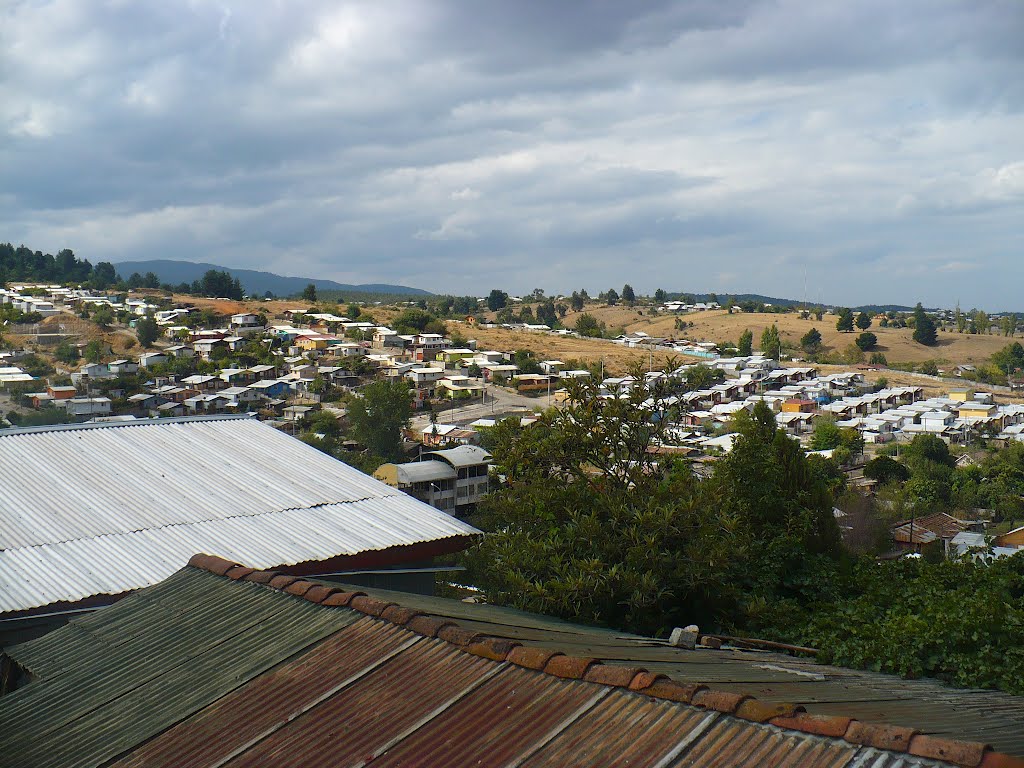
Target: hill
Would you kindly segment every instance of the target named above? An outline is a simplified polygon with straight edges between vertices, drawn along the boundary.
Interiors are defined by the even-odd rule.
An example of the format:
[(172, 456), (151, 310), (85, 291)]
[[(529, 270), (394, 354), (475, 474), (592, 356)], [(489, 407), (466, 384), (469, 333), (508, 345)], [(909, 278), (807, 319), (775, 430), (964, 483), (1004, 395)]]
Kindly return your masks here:
[(429, 291), (400, 285), (382, 284), (345, 284), (318, 278), (283, 276), (269, 272), (225, 267), (208, 263), (172, 260), (121, 261), (114, 265), (121, 277), (126, 278), (134, 272), (141, 274), (152, 272), (158, 276), (161, 282), (175, 285), (192, 282), (199, 279), (209, 270), (225, 271), (238, 278), (247, 293), (251, 295), (262, 295), (269, 291), (277, 296), (288, 296), (298, 294), (310, 283), (314, 283), (319, 291), (331, 291), (342, 295), (353, 294), (378, 294), (410, 296), (431, 296)]

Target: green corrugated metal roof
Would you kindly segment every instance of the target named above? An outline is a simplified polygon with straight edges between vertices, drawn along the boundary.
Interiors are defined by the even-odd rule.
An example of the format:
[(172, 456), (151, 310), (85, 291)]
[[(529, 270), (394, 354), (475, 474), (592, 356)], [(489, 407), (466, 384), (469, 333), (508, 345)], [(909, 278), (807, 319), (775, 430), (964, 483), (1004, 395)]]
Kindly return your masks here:
[(93, 765), (108, 760), (197, 711), (285, 659), (355, 621), (358, 615), (292, 599), (282, 600), (280, 594), (251, 583), (239, 583), (188, 567), (157, 585), (78, 620), (39, 639), (7, 650), (7, 654), (37, 678), (30, 684), (0, 698), (0, 765), (25, 766), (22, 756), (31, 753), (35, 768)]

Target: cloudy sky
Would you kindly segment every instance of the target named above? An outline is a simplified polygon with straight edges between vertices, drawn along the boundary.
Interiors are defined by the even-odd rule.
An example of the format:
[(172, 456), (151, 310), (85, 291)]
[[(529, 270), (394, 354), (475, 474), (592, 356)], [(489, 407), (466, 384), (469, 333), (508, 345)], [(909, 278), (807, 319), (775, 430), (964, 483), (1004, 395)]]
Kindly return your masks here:
[(178, 258), (353, 282), (393, 282), (450, 293), (621, 288), (758, 293), (839, 303), (895, 302), (1024, 309), (1024, 3), (1019, 0), (697, 0), (666, 2), (511, 0), (373, 0), (366, 2), (36, 1), (0, 3), (0, 239), (52, 252), (67, 246), (91, 260)]

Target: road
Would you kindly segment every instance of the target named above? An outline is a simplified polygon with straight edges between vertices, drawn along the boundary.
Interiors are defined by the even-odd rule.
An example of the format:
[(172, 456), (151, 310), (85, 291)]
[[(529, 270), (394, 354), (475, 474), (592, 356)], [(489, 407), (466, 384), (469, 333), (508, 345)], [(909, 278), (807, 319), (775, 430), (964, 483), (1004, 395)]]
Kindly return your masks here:
[[(532, 397), (522, 395), (500, 387), (488, 386), (486, 392), (486, 402), (453, 408), (444, 407), (436, 411), (436, 422), (446, 424), (466, 424), (481, 418), (488, 418), (519, 412), (529, 412), (547, 407), (548, 396)], [(416, 415), (411, 421), (412, 428), (416, 430), (426, 429), (430, 423), (429, 413)]]

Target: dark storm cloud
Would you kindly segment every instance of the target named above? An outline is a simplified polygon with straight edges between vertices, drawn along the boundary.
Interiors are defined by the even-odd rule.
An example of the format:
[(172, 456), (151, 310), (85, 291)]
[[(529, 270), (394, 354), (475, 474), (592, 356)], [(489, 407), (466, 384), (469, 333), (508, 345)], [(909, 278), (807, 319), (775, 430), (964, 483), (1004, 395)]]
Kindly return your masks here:
[[(512, 291), (617, 286), (794, 294), (794, 273), (810, 272), (825, 300), (1012, 305), (1021, 270), (1019, 222), (1024, 211), (1024, 45), (1024, 8), (1016, 0), (817, 3), (782, 0), (739, 2), (438, 2), (179, 3), (15, 2), (0, 12), (0, 237), (51, 251), (68, 245), (89, 259), (186, 258), (358, 281), (397, 281), (440, 291), (481, 293), (498, 284)], [(994, 276), (962, 296), (965, 265)]]

